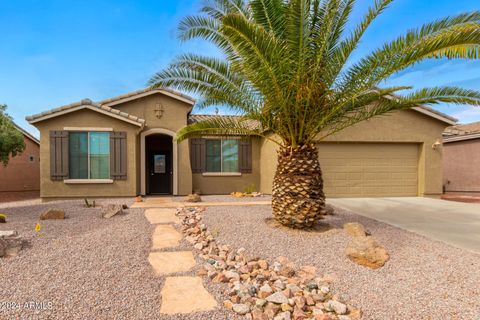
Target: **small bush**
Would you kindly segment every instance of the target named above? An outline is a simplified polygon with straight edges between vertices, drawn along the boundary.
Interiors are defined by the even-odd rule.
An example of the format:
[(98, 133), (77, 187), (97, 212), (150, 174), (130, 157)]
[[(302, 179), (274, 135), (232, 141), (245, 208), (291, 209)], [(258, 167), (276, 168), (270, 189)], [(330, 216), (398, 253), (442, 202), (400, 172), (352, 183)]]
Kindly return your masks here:
[(6, 223), (6, 219), (8, 217), (4, 214), (0, 214), (0, 223)]

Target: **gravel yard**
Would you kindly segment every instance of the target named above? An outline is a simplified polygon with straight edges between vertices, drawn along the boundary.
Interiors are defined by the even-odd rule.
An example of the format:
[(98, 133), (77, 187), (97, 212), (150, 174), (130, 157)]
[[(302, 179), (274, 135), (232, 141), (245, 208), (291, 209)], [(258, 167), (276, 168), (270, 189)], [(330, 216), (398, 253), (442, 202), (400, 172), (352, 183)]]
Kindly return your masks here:
[[(349, 303), (362, 309), (364, 313), (363, 319), (463, 319), (476, 320), (480, 319), (480, 254), (452, 247), (448, 245), (344, 210), (336, 209), (335, 214), (325, 218), (324, 222), (329, 224), (333, 228), (324, 232), (312, 232), (294, 231), (275, 228), (265, 223), (265, 219), (272, 217), (270, 206), (239, 207), (209, 207), (203, 219), (209, 229), (217, 234), (217, 241), (221, 244), (230, 244), (239, 247), (245, 247), (248, 251), (272, 261), (279, 256), (286, 256), (298, 265), (315, 265), (321, 275), (330, 275), (333, 279), (333, 289)], [(341, 229), (345, 222), (358, 222), (364, 225), (372, 234), (390, 253), (390, 259), (385, 266), (377, 270), (373, 270), (354, 264), (344, 254), (345, 247), (351, 238)]]
[[(16, 229), (29, 242), (29, 246), (23, 249), (17, 257), (0, 259), (1, 288), (0, 293), (0, 319), (173, 319), (205, 320), (218, 319), (234, 319), (233, 315), (224, 309), (217, 311), (174, 316), (165, 316), (160, 314), (160, 293), (165, 277), (155, 277), (147, 259), (150, 250), (153, 228), (144, 217), (142, 209), (128, 209), (124, 215), (118, 215), (110, 219), (100, 218), (100, 208), (85, 208), (82, 201), (69, 201), (53, 202), (42, 204), (33, 201), (9, 205), (3, 204), (0, 208), (0, 212), (7, 214), (8, 224), (0, 224), (0, 230)], [(65, 210), (68, 219), (39, 221), (38, 216), (48, 208), (57, 208)], [(216, 293), (219, 302), (224, 301), (220, 294), (219, 285), (206, 284), (208, 291)], [(99, 204), (114, 203), (133, 203), (133, 199), (123, 200), (96, 200)], [(37, 222), (41, 223), (42, 229), (38, 234), (34, 229)], [(179, 275), (195, 275), (195, 270)], [(37, 302), (36, 306), (25, 304), (30, 302)]]

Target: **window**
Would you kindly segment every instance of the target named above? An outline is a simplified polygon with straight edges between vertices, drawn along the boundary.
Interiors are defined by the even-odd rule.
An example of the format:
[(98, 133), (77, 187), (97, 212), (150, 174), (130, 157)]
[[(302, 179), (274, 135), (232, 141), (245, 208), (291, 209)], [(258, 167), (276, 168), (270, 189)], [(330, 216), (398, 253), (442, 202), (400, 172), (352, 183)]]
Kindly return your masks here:
[(238, 155), (238, 140), (234, 139), (216, 140), (210, 139), (206, 139), (206, 172), (239, 172)]
[(69, 137), (69, 179), (110, 179), (110, 132), (70, 132)]

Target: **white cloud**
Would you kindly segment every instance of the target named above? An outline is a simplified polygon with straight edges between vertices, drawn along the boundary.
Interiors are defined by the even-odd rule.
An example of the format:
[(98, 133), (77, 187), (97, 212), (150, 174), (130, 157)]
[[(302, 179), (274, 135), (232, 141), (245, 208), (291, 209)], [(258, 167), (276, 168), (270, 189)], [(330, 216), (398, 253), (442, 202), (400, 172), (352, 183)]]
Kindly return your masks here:
[(473, 122), (480, 121), (480, 108), (476, 108), (473, 107), (466, 109), (456, 113), (451, 114), (451, 115), (459, 120), (459, 123), (468, 123)]

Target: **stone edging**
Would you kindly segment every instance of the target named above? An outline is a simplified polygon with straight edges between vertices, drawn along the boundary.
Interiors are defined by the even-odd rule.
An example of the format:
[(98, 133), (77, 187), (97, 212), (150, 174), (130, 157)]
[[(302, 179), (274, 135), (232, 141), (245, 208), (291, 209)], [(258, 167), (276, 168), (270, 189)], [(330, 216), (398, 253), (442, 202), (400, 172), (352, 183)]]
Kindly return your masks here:
[(304, 319), (327, 320), (345, 320), (361, 318), (361, 310), (344, 303), (330, 291), (327, 279), (316, 277), (316, 268), (312, 266), (304, 266), (298, 269), (284, 257), (280, 257), (272, 264), (258, 257), (249, 255), (243, 247), (235, 251), (230, 245), (218, 245), (213, 236), (202, 221), (204, 208), (179, 208), (177, 214), (181, 219), (181, 230), (185, 235), (185, 239), (195, 248), (195, 253), (206, 261), (198, 275), (206, 276), (214, 282), (229, 284), (225, 289), (225, 294), (231, 298), (223, 302), (225, 307), (240, 315), (245, 315), (247, 319), (260, 320), (272, 319), (277, 320)]

